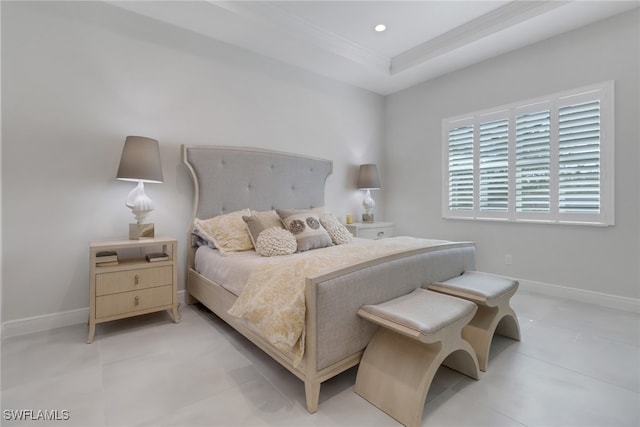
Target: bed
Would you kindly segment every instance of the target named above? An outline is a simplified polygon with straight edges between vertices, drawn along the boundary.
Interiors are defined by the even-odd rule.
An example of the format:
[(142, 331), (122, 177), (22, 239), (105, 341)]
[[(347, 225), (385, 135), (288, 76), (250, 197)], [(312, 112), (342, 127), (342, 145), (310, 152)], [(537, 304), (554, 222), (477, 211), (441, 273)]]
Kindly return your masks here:
[[(358, 364), (364, 349), (376, 330), (375, 326), (359, 317), (356, 312), (362, 305), (380, 303), (408, 293), (428, 283), (445, 280), (475, 268), (475, 245), (469, 242), (448, 242), (400, 237), (377, 243), (369, 241), (312, 250), (288, 256), (296, 260), (306, 258), (310, 262), (325, 251), (343, 259), (339, 266), (316, 268), (305, 272), (301, 285), (303, 312), (298, 351), (285, 351), (243, 318), (228, 313), (238, 305), (240, 291), (218, 282), (195, 265), (198, 252), (212, 250), (194, 245), (191, 227), (188, 236), (186, 291), (188, 302), (200, 302), (304, 382), (307, 410), (312, 413), (317, 410), (322, 382)], [(268, 211), (279, 208), (320, 209), (324, 207), (325, 183), (332, 171), (332, 161), (253, 148), (182, 145), (180, 157), (192, 175), (194, 187), (193, 219), (211, 218), (240, 210)], [(365, 257), (360, 255), (368, 251), (375, 255)], [(376, 245), (389, 246), (384, 251)]]

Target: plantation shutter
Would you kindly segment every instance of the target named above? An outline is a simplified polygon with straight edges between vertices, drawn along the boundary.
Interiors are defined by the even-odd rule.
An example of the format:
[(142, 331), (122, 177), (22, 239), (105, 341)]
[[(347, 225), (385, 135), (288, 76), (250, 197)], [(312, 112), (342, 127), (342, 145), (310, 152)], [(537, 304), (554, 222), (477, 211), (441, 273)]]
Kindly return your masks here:
[(515, 174), (515, 204), (516, 212), (550, 212), (550, 157), (551, 115), (549, 110), (520, 115), (516, 117), (515, 143), (516, 147)]
[(615, 160), (614, 81), (609, 81), (576, 89), (442, 120), (442, 212), (444, 218), (473, 219), (520, 222), (596, 225), (615, 225)]
[(599, 214), (600, 208), (600, 100), (594, 100), (589, 102), (565, 106), (559, 108), (559, 160), (558, 181), (559, 213), (586, 213)]
[(479, 208), (483, 211), (504, 212), (508, 210), (509, 197), (508, 156), (509, 134), (509, 122), (506, 118), (493, 121), (481, 123), (479, 127)]
[(449, 209), (453, 211), (473, 210), (473, 176), (474, 172), (473, 167), (473, 126), (469, 125), (451, 129), (449, 130), (448, 145), (448, 168), (449, 174), (448, 178), (449, 186)]

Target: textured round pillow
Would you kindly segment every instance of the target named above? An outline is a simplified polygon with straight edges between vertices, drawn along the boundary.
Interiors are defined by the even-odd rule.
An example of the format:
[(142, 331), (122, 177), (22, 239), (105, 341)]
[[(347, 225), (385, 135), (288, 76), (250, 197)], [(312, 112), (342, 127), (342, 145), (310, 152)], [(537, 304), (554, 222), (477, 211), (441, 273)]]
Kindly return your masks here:
[(325, 213), (320, 216), (320, 221), (323, 227), (324, 227), (331, 238), (334, 244), (338, 245), (350, 243), (352, 240), (352, 235), (345, 226), (341, 224), (333, 214), (329, 213)]
[(289, 255), (295, 253), (297, 249), (297, 241), (294, 235), (288, 230), (276, 227), (271, 227), (262, 231), (259, 235), (255, 243), (255, 248), (257, 253), (262, 256), (266, 256)]

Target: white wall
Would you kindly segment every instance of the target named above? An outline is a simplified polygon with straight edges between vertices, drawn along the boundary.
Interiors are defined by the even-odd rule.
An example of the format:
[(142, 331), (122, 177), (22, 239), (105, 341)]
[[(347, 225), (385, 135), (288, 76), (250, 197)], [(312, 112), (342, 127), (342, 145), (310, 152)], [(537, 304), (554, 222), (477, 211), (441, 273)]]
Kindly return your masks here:
[[(639, 265), (640, 255), (639, 143), (640, 139), (640, 16), (637, 10), (509, 53), (392, 95), (386, 98), (386, 211), (389, 218), (396, 221), (398, 232), (456, 240), (474, 240), (478, 246), (478, 268), (492, 272), (511, 275), (525, 280), (636, 299), (640, 297)], [(616, 225), (608, 228), (447, 220), (441, 219), (441, 119), (448, 117), (566, 90), (607, 80), (615, 80), (616, 190)], [(504, 254), (512, 254), (513, 265), (504, 265)]]
[[(179, 164), (179, 144), (246, 145), (333, 159), (334, 171), (328, 181), (326, 205), (337, 215), (360, 212), (361, 195), (354, 188), (359, 163), (382, 163), (383, 117), (383, 97), (311, 74), (302, 70), (105, 5), (85, 2), (2, 3), (2, 170), (3, 322), (87, 308), (89, 295), (88, 242), (125, 236), (133, 216), (123, 203), (133, 184), (114, 179), (125, 137), (132, 134), (156, 138), (160, 141), (165, 183), (145, 186), (157, 207), (151, 215), (157, 234), (177, 236), (181, 245), (179, 287), (183, 290), (185, 233), (191, 215), (192, 185), (186, 169)], [(382, 207), (384, 203), (382, 192), (375, 197)]]
[[(3, 278), (2, 265), (3, 261), (2, 256), (2, 212), (2, 198), (0, 193), (0, 322), (2, 319), (2, 307), (3, 295), (2, 276)], [(2, 189), (2, 136), (0, 131), (0, 189)], [(2, 354), (1, 350), (2, 342), (2, 329), (0, 326), (0, 354)], [(0, 82), (2, 79), (2, 61), (0, 57)], [(0, 6), (0, 34), (1, 32), (2, 10)], [(2, 129), (2, 118), (0, 113), (0, 129)], [(1, 100), (2, 88), (1, 83), (0, 84), (0, 98)], [(0, 37), (0, 44), (1, 42), (1, 35)], [(0, 381), (0, 388), (1, 386), (1, 379)]]

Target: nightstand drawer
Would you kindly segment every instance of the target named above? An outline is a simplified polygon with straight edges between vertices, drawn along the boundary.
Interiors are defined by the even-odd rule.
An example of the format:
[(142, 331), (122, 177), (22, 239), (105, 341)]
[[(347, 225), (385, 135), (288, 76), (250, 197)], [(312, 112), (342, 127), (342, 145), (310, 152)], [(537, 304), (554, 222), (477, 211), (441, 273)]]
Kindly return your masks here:
[(96, 298), (96, 318), (98, 319), (116, 315), (138, 311), (156, 307), (172, 305), (173, 301), (173, 285), (164, 286), (136, 291), (126, 292), (110, 295), (101, 296)]
[(106, 295), (123, 292), (143, 289), (158, 286), (172, 284), (173, 276), (172, 265), (158, 267), (142, 268), (131, 270), (106, 273), (101, 273), (96, 275), (96, 296)]
[(393, 236), (394, 226), (390, 226), (388, 227), (379, 227), (365, 228), (359, 229), (357, 237), (368, 239), (378, 239), (385, 238)]

